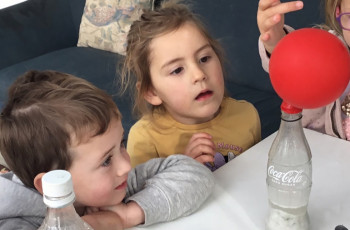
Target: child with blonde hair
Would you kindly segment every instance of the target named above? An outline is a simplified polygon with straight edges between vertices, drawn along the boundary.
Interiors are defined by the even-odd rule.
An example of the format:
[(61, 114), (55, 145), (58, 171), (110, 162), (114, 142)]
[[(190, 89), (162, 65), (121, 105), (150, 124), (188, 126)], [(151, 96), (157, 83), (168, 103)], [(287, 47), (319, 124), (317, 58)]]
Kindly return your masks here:
[(128, 36), (128, 42), (125, 60), (122, 73), (122, 83), (127, 87), (136, 88), (135, 92), (134, 109), (142, 117), (130, 130), (127, 146), (133, 167), (152, 158), (163, 157), (178, 153), (182, 153), (191, 157), (202, 163), (206, 163), (208, 167), (214, 170), (260, 141), (261, 137), (261, 132), (259, 116), (253, 105), (245, 101), (239, 101), (225, 95), (223, 71), (223, 52), (219, 43), (211, 37), (197, 16), (191, 12), (187, 6), (178, 1), (164, 1), (161, 6), (153, 11), (147, 9), (139, 19), (132, 24)]
[[(260, 0), (257, 15), (258, 26), (261, 34), (259, 41), (259, 52), (264, 70), (268, 72), (269, 58), (278, 42), (288, 33), (294, 30), (290, 27), (284, 24), (284, 14), (293, 11), (303, 9), (303, 1), (293, 1), (282, 3), (278, 0)], [(350, 140), (350, 81), (345, 90), (337, 100), (323, 107), (314, 109), (303, 109), (302, 125), (307, 128), (346, 140)], [(325, 0), (324, 4), (325, 6), (326, 24), (319, 27), (327, 30), (331, 33), (335, 35), (349, 47), (350, 43), (350, 1), (346, 0)]]

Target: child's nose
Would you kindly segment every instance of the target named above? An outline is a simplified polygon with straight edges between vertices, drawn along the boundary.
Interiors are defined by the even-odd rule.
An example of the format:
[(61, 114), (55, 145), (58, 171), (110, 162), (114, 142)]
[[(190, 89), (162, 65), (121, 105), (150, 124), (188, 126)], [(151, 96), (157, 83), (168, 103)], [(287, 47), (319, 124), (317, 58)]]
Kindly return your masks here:
[(116, 170), (117, 176), (122, 176), (128, 173), (131, 169), (130, 157), (129, 157), (128, 153), (124, 150), (126, 152), (121, 153), (121, 155), (117, 160), (117, 165)]
[(198, 66), (194, 66), (192, 73), (193, 75), (193, 83), (196, 83), (202, 81), (206, 79), (206, 75), (204, 71)]

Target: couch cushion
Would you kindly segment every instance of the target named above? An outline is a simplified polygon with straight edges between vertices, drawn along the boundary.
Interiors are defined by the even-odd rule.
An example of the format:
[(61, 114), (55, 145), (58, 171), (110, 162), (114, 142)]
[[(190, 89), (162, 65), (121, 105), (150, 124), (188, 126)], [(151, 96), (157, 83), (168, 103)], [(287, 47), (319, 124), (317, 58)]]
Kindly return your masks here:
[(73, 25), (74, 25), (75, 33), (77, 36), (79, 33), (80, 25), (84, 9), (85, 3), (87, 1), (83, 0), (71, 0), (69, 1), (70, 5), (70, 9), (72, 17)]
[(31, 0), (0, 10), (0, 36), (1, 40), (0, 69), (11, 65), (51, 51), (71, 46), (76, 46), (78, 36), (72, 22), (71, 12), (69, 9), (69, 0)]
[(123, 114), (123, 124), (126, 131), (126, 136), (130, 126), (135, 122), (131, 114), (131, 110), (130, 98), (125, 97), (121, 98), (117, 96), (118, 90), (117, 92), (116, 80), (118, 79), (117, 68), (117, 64), (121, 56), (117, 54), (86, 47), (72, 47), (46, 54), (30, 60), (22, 62), (4, 69), (0, 70), (0, 107), (5, 103), (7, 96), (7, 89), (18, 76), (31, 69), (42, 70), (48, 70), (48, 69), (60, 71), (72, 74), (76, 76), (81, 77), (89, 81), (98, 87), (105, 90), (112, 95), (119, 108)]

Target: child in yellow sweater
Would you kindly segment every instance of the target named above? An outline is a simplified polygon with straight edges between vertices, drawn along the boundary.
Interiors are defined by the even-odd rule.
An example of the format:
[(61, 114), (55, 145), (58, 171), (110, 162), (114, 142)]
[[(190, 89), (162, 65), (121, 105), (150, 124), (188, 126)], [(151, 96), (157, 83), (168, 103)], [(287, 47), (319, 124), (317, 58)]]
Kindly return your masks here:
[(177, 153), (182, 153), (191, 157), (202, 163), (207, 163), (208, 167), (214, 170), (261, 140), (260, 120), (257, 111), (252, 104), (245, 101), (238, 101), (225, 95), (222, 48), (218, 42), (212, 38), (198, 18), (189, 10), (187, 6), (176, 1), (165, 1), (159, 9), (145, 11), (141, 17), (132, 24), (128, 36), (128, 43), (126, 57), (122, 74), (122, 83), (137, 88), (135, 95), (135, 109), (142, 117), (130, 130), (128, 139), (127, 148), (131, 158), (131, 164), (135, 166), (152, 158), (168, 156)]

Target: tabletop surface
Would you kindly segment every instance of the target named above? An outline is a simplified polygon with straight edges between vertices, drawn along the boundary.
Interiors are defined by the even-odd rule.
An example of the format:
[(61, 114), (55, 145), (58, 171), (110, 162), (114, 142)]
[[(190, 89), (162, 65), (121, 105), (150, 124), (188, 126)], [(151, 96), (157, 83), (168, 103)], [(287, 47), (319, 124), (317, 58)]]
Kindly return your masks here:
[[(268, 202), (266, 182), (266, 169), (268, 156), (268, 152), (277, 133), (274, 133), (233, 160), (214, 172), (216, 180), (216, 186), (213, 193), (201, 207), (201, 208), (191, 215), (171, 222), (157, 224), (144, 228), (131, 228), (134, 229), (147, 229), (156, 230), (160, 229), (175, 230), (191, 230), (195, 229), (208, 230), (216, 229), (225, 230), (239, 229), (260, 230), (265, 229), (265, 222), (268, 212)], [(336, 226), (341, 224), (350, 229), (350, 142), (319, 133), (304, 128), (305, 134), (311, 148), (313, 173), (312, 177), (313, 181), (308, 208), (312, 230), (333, 230)]]

